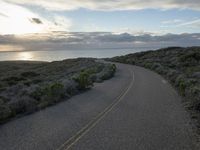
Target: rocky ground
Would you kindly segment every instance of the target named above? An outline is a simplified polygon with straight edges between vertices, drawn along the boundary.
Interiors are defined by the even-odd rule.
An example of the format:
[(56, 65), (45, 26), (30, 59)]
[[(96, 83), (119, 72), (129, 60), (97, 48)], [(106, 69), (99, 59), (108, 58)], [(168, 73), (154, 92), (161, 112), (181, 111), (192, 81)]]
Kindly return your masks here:
[(83, 58), (73, 59), (51, 62), (38, 62), (18, 61), (14, 61), (0, 62), (0, 123), (4, 123), (12, 118), (20, 116), (31, 113), (38, 110), (42, 109), (48, 106), (53, 105), (61, 101), (68, 99), (72, 96), (84, 91), (88, 89), (92, 86), (94, 82), (101, 82), (112, 77), (115, 72), (115, 65), (96, 62), (95, 59)]
[(124, 63), (141, 66), (149, 69), (154, 71), (158, 73), (167, 79), (179, 92), (183, 99), (184, 104), (191, 114), (191, 116), (196, 122), (198, 128), (200, 129), (200, 47), (190, 47), (186, 48), (176, 47), (169, 47), (171, 48), (158, 49), (160, 50), (152, 51), (140, 52), (138, 53), (130, 54), (123, 56), (116, 57), (109, 59), (108, 60), (116, 62)]

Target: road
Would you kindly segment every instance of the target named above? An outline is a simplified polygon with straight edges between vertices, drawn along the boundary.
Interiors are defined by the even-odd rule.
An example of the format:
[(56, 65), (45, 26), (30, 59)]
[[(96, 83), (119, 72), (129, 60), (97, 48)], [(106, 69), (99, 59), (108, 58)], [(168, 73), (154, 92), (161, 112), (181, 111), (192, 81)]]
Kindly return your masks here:
[(76, 150), (194, 150), (198, 149), (195, 134), (188, 113), (185, 111), (180, 98), (174, 89), (160, 76), (153, 72), (140, 67), (121, 64), (117, 64), (117, 71), (115, 77), (102, 83), (97, 84), (90, 90), (58, 104), (35, 113), (12, 121), (0, 126), (0, 150), (61, 150), (65, 149)]

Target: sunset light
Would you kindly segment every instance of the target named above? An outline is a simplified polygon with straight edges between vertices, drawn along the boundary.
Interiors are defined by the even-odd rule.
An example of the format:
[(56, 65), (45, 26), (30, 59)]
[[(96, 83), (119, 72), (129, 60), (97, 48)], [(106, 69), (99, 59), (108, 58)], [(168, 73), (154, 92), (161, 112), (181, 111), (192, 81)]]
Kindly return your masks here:
[(0, 0), (0, 137), (0, 150), (106, 150), (200, 150), (200, 13), (200, 0)]
[(24, 8), (20, 6), (9, 4), (2, 2), (0, 2), (0, 22), (1, 20), (0, 27), (0, 34), (19, 34), (34, 33), (43, 32), (44, 30), (44, 26), (40, 20), (39, 22), (38, 16), (27, 9)]

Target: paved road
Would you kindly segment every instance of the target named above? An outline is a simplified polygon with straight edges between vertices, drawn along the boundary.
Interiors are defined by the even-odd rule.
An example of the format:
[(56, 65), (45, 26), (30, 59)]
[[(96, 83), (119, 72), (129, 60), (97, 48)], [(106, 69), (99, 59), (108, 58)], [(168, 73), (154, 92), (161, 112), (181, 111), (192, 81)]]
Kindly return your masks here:
[(115, 77), (100, 84), (96, 84), (94, 88), (89, 91), (74, 97), (66, 101), (33, 114), (10, 122), (0, 127), (0, 150), (60, 150), (64, 149), (79, 150), (166, 150), (194, 150), (198, 149), (195, 143), (195, 135), (192, 130), (192, 126), (187, 113), (181, 104), (180, 98), (171, 86), (162, 78), (156, 74), (140, 67), (118, 64), (118, 68)]

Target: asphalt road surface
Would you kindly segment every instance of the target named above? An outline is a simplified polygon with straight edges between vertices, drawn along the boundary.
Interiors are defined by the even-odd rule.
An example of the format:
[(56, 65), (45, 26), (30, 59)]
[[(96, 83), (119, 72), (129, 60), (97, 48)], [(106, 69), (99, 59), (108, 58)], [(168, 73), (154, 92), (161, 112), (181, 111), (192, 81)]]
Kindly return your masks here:
[(197, 150), (196, 134), (194, 133), (192, 124), (187, 112), (185, 111), (180, 98), (174, 89), (161, 77), (155, 73), (140, 67), (121, 64), (117, 64), (117, 71), (115, 77), (103, 83), (97, 84), (90, 90), (58, 104), (35, 113), (12, 121), (0, 126), (0, 150), (75, 150)]

